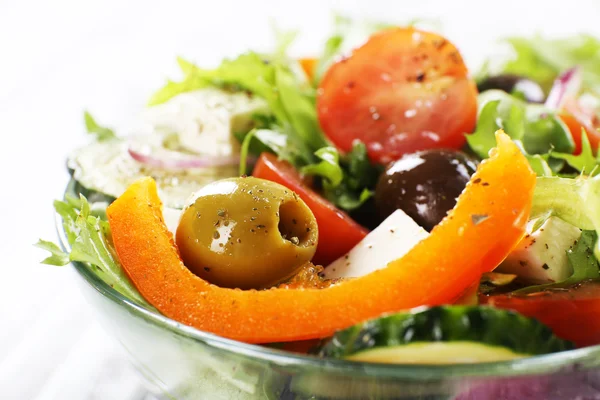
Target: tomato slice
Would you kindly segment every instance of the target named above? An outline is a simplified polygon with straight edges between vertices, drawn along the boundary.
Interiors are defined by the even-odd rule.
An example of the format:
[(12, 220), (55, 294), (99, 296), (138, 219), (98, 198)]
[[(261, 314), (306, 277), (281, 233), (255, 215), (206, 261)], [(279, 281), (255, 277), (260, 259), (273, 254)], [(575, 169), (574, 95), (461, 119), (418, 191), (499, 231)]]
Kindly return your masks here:
[(464, 133), (472, 131), (476, 123), (477, 109), (477, 90), (474, 82), (467, 77), (467, 69), (460, 54), (454, 45), (439, 35), (410, 28), (395, 28), (375, 34), (361, 47), (357, 49), (347, 58), (340, 60), (329, 68), (320, 84), (317, 105), (320, 124), (329, 139), (342, 150), (349, 151), (354, 140), (359, 139), (366, 144), (371, 160), (385, 162), (399, 158), (402, 154), (430, 148), (451, 148), (458, 149), (466, 143)]
[(500, 308), (514, 310), (526, 316), (535, 318), (548, 326), (560, 337), (572, 341), (579, 347), (600, 344), (600, 282), (585, 282), (569, 290), (557, 291), (546, 291), (524, 295), (500, 295), (490, 296), (480, 295), (480, 302)]
[(312, 190), (303, 180), (299, 173), (289, 163), (277, 159), (275, 155), (267, 153), (262, 153), (257, 162), (252, 175), (264, 179), (279, 183), (296, 192), (308, 206), (315, 216), (319, 230), (319, 239), (317, 250), (312, 263), (326, 266), (345, 254), (363, 239), (367, 235), (368, 231), (356, 222), (349, 216)]

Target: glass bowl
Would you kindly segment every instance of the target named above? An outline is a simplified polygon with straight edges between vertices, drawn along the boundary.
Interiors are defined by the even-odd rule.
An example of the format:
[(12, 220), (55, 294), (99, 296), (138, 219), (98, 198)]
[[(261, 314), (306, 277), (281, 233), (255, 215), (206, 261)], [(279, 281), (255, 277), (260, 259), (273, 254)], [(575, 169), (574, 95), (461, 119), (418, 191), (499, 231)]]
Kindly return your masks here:
[[(210, 399), (275, 399), (286, 400), (319, 399), (486, 400), (534, 400), (600, 399), (600, 346), (596, 346), (547, 355), (502, 362), (458, 365), (390, 365), (317, 358), (230, 340), (186, 326), (159, 314), (151, 312), (130, 301), (103, 281), (83, 263), (74, 262), (82, 292), (97, 311), (100, 321), (107, 331), (118, 340), (148, 384), (149, 390), (161, 398), (183, 400)], [(62, 226), (62, 222), (58, 216), (57, 223), (61, 245), (65, 248), (69, 247)]]

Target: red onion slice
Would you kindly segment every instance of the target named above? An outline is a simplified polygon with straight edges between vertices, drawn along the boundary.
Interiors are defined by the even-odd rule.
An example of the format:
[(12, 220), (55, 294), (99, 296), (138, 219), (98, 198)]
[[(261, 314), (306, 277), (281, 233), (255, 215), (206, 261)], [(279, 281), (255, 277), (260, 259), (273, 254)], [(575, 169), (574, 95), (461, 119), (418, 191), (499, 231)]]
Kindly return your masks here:
[[(240, 155), (215, 157), (216, 156), (193, 156), (185, 155), (172, 151), (160, 149), (154, 149), (154, 153), (150, 153), (137, 150), (129, 146), (128, 151), (129, 155), (135, 160), (150, 167), (175, 170), (192, 169), (240, 165)], [(247, 163), (253, 162), (252, 158), (248, 157)]]
[(582, 71), (580, 67), (573, 67), (560, 74), (554, 82), (549, 94), (545, 102), (545, 106), (552, 109), (558, 110), (562, 108), (567, 98), (571, 96), (574, 96), (580, 91), (582, 82)]

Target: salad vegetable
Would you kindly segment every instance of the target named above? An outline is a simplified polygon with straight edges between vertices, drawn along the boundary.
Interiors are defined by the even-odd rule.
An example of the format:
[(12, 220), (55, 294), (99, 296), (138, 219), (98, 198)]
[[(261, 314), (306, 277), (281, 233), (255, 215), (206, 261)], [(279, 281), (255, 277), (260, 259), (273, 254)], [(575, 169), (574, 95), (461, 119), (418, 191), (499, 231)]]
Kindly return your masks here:
[[(391, 263), (383, 270), (319, 290), (274, 288), (263, 291), (241, 291), (217, 287), (192, 274), (184, 265), (170, 233), (162, 222), (159, 199), (154, 181), (148, 178), (136, 182), (108, 208), (107, 212), (117, 253), (124, 269), (142, 294), (165, 315), (195, 327), (233, 339), (256, 343), (306, 339), (322, 337), (372, 316), (425, 304), (442, 304), (456, 298), (484, 271), (494, 269), (522, 237), (534, 188), (535, 178), (520, 151), (504, 133), (498, 133), (498, 147), (488, 162), (481, 164), (450, 216), (434, 229), (431, 235), (420, 243), (404, 257)], [(154, 237), (154, 245), (149, 249), (143, 237)], [(359, 305), (352, 300), (360, 294), (362, 300)], [(285, 314), (285, 325), (275, 322)]]
[(63, 248), (43, 239), (36, 245), (50, 253), (45, 264), (81, 263), (112, 288), (144, 308), (190, 326), (231, 339), (330, 357), (367, 362), (416, 363), (452, 363), (508, 360), (594, 344), (600, 344), (600, 208), (600, 100), (600, 42), (589, 35), (550, 40), (540, 36), (507, 39), (514, 52), (509, 60), (494, 55), (476, 76), (471, 75), (457, 46), (442, 35), (415, 27), (356, 21), (338, 16), (334, 31), (319, 54), (293, 57), (288, 49), (299, 32), (278, 31), (273, 52), (248, 51), (209, 70), (180, 58), (181, 79), (170, 81), (150, 98), (150, 105), (128, 126), (115, 130), (101, 125), (87, 112), (83, 116), (91, 143), (71, 153), (67, 163), (73, 179), (63, 200), (54, 203), (67, 237)]
[[(390, 363), (397, 363), (399, 359), (406, 363), (420, 362), (425, 358), (432, 364), (460, 363), (478, 361), (497, 361), (518, 358), (536, 354), (543, 354), (572, 348), (572, 344), (556, 337), (547, 327), (536, 321), (518, 314), (489, 307), (446, 306), (421, 309), (416, 309), (411, 312), (395, 314), (364, 322), (337, 333), (322, 346), (320, 354), (327, 357), (346, 358), (351, 360)], [(511, 327), (510, 331), (505, 330), (507, 326)]]

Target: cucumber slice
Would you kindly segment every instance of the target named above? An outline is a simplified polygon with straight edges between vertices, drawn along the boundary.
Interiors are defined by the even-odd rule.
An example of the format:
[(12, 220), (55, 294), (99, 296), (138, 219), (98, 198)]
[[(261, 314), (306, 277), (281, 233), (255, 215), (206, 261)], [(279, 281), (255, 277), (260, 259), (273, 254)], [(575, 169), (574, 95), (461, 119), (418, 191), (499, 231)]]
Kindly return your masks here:
[(516, 353), (506, 347), (494, 346), (475, 342), (465, 341), (455, 341), (453, 342), (434, 342), (412, 343), (403, 345), (386, 347), (378, 347), (350, 355), (345, 359), (356, 361), (397, 364), (397, 363), (410, 364), (448, 364), (503, 361), (526, 357), (529, 355)]
[(549, 328), (537, 321), (511, 311), (500, 310), (492, 307), (470, 306), (443, 306), (430, 308), (420, 308), (407, 312), (390, 315), (368, 321), (338, 332), (323, 344), (319, 351), (320, 356), (374, 362), (399, 363), (417, 363), (438, 364), (493, 361), (498, 361), (571, 349), (574, 347), (572, 343), (556, 337)]
[(127, 152), (128, 143), (123, 140), (116, 139), (103, 142), (95, 142), (73, 152), (69, 157), (68, 166), (73, 172), (73, 176), (76, 181), (86, 188), (115, 198), (121, 195), (127, 187), (138, 179), (145, 176), (151, 176), (156, 180), (164, 206), (180, 209), (184, 207), (190, 195), (203, 186), (213, 181), (238, 175), (238, 166), (234, 165), (177, 171), (146, 166), (133, 159)]

